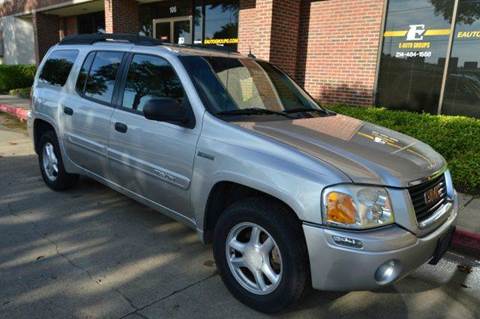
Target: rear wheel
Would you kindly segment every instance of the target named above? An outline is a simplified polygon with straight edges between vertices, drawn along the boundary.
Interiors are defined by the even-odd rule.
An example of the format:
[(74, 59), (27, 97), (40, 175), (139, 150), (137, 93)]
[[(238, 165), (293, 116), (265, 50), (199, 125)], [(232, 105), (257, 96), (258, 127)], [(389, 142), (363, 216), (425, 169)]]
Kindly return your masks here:
[(283, 310), (300, 299), (309, 281), (308, 256), (301, 226), (294, 215), (285, 207), (278, 203), (261, 198), (255, 198), (235, 203), (222, 214), (215, 228), (214, 253), (217, 265), (223, 281), (232, 294), (243, 303), (261, 312), (272, 313)]
[(45, 183), (52, 189), (58, 191), (65, 190), (72, 187), (78, 179), (78, 175), (67, 173), (64, 168), (59, 146), (57, 138), (53, 131), (47, 131), (40, 136), (39, 159), (39, 163), (42, 176)]

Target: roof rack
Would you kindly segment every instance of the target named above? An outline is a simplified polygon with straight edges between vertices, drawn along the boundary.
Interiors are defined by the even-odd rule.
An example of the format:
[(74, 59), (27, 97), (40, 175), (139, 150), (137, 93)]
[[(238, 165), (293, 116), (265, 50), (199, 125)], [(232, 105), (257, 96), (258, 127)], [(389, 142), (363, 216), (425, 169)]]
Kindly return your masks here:
[(164, 42), (163, 44), (171, 47), (185, 48), (190, 49), (199, 49), (203, 50), (220, 51), (228, 53), (239, 53), (238, 51), (231, 48), (217, 45), (213, 45), (195, 44), (182, 44), (168, 43)]
[(162, 45), (166, 45), (181, 48), (185, 48), (200, 49), (221, 51), (229, 53), (237, 53), (239, 52), (228, 47), (214, 45), (192, 44), (174, 44), (150, 37), (127, 33), (96, 33), (94, 34), (84, 34), (67, 36), (60, 41), (58, 45), (89, 45), (100, 42), (123, 42), (138, 45), (153, 46)]
[(86, 34), (67, 36), (58, 44), (63, 45), (90, 45), (99, 42), (125, 42), (134, 44), (138, 45), (155, 46), (165, 44), (161, 41), (150, 37), (141, 36), (136, 34), (120, 33), (98, 33), (94, 34)]

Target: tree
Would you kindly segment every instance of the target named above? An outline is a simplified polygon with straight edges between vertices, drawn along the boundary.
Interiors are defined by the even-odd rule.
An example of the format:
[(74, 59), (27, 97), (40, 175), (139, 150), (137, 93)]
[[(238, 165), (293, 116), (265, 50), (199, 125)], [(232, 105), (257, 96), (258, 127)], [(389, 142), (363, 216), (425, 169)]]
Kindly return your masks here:
[[(480, 3), (472, 1), (464, 1), (460, 0), (457, 17), (457, 23), (461, 23), (470, 25), (472, 24), (480, 19)], [(440, 15), (450, 22), (452, 21), (453, 10), (454, 0), (429, 0), (435, 8), (435, 13), (438, 17)]]

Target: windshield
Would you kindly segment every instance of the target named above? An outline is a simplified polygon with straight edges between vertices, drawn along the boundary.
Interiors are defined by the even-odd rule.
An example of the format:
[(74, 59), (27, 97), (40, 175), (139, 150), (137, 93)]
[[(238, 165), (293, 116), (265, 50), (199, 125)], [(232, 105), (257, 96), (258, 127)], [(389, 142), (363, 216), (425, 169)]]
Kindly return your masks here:
[(327, 113), (309, 95), (284, 73), (270, 63), (246, 58), (214, 57), (184, 56), (180, 58), (190, 75), (201, 97), (209, 112), (216, 115), (226, 115), (230, 114), (241, 115), (251, 114), (256, 115), (282, 115), (298, 112), (312, 112)]

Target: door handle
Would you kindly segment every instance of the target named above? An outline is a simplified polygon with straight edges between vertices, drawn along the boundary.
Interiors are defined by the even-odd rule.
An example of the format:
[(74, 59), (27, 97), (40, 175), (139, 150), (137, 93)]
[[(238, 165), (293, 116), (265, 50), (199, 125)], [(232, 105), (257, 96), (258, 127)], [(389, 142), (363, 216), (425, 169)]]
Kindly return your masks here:
[(115, 130), (121, 133), (126, 133), (128, 129), (128, 126), (126, 124), (118, 122), (116, 122), (115, 125)]
[(64, 106), (63, 111), (66, 115), (72, 116), (74, 112), (72, 108)]

